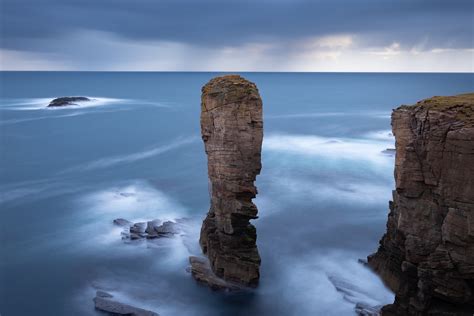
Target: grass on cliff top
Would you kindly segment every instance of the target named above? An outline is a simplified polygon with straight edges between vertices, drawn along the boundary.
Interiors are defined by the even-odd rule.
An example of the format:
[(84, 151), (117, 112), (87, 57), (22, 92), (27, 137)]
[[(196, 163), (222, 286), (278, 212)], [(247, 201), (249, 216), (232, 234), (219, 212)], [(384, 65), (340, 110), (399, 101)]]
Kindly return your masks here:
[(414, 109), (420, 107), (430, 111), (443, 111), (455, 113), (457, 119), (465, 123), (474, 124), (474, 93), (467, 93), (454, 96), (436, 96), (422, 100), (413, 105), (404, 105), (399, 108), (402, 109)]

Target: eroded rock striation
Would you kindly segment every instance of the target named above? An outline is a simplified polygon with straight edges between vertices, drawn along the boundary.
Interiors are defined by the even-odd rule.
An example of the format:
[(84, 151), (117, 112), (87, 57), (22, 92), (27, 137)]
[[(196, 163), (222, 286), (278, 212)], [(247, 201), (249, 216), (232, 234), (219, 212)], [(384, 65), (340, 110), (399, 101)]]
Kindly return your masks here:
[[(200, 244), (204, 254), (209, 258), (209, 263), (213, 273), (224, 281), (247, 287), (254, 287), (258, 285), (260, 260), (256, 244), (256, 229), (249, 221), (257, 218), (257, 208), (252, 201), (257, 192), (254, 182), (261, 169), (261, 150), (263, 135), (262, 104), (256, 85), (237, 75), (229, 75), (212, 79), (202, 89), (201, 112), (201, 132), (208, 158), (208, 173), (210, 182), (211, 206), (202, 226), (200, 238)], [(216, 279), (212, 276), (203, 277), (206, 273), (205, 263), (192, 258), (191, 262), (194, 276), (200, 275), (199, 281), (210, 283)]]
[(411, 106), (401, 106), (392, 113), (392, 127), (396, 140), (395, 179), (396, 183), (387, 224), (387, 231), (380, 242), (380, 247), (376, 253), (368, 257), (368, 263), (396, 293), (395, 303), (382, 308), (382, 315), (473, 315), (474, 311), (474, 93), (448, 97), (435, 97), (421, 101)]

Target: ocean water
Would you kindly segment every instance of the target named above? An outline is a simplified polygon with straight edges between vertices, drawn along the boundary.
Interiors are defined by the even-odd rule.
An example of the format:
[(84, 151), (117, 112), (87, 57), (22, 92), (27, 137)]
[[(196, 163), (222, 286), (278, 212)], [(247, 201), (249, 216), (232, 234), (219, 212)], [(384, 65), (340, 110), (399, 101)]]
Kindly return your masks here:
[[(103, 315), (94, 310), (93, 299), (96, 289), (104, 289), (123, 302), (156, 311), (162, 316), (187, 315), (354, 315), (354, 305), (359, 302), (373, 306), (390, 303), (394, 296), (374, 274), (357, 262), (375, 250), (384, 231), (393, 182), (394, 157), (381, 152), (395, 146), (390, 130), (390, 113), (393, 108), (435, 95), (452, 95), (474, 90), (474, 74), (413, 74), (247, 73), (241, 74), (258, 85), (264, 104), (263, 170), (257, 181), (259, 195), (255, 200), (261, 217), (255, 221), (262, 260), (260, 285), (256, 290), (235, 295), (215, 293), (197, 284), (186, 270), (189, 255), (199, 254), (198, 240), (200, 224), (209, 207), (206, 158), (199, 131), (200, 88), (217, 73), (4, 72), (0, 72), (0, 314), (4, 316), (27, 315)], [(121, 229), (111, 223), (119, 216), (134, 221), (157, 219), (165, 220), (188, 219), (181, 235), (156, 242), (126, 242), (121, 239)], [(72, 95), (89, 96), (95, 100), (75, 107), (47, 109), (48, 101), (55, 97)]]

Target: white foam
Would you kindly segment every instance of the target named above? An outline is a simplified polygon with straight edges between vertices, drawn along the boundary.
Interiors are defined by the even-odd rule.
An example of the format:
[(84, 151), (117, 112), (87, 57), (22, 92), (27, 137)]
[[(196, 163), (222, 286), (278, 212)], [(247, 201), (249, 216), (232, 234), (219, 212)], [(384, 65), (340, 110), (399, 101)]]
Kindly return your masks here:
[[(122, 236), (123, 228), (113, 224), (113, 220), (117, 218), (123, 218), (135, 223), (158, 219), (164, 221), (174, 221), (179, 218), (186, 217), (187, 211), (182, 205), (163, 192), (153, 187), (145, 181), (137, 180), (126, 184), (109, 187), (89, 193), (77, 198), (73, 204), (78, 215), (69, 217), (69, 221), (74, 222), (74, 229), (61, 234), (61, 238), (53, 240), (51, 244), (60, 244), (64, 250), (68, 249), (72, 251), (95, 252), (107, 252), (110, 257), (128, 257), (143, 254), (149, 248), (146, 242), (133, 244), (131, 248), (123, 244)], [(181, 254), (174, 254), (180, 258), (186, 249), (183, 244), (181, 249), (172, 250)]]
[(268, 119), (307, 119), (314, 118), (335, 117), (339, 117), (356, 116), (378, 118), (390, 118), (390, 115), (385, 112), (363, 111), (356, 112), (315, 112), (297, 113), (293, 113), (270, 115), (266, 115), (265, 118)]
[(391, 130), (381, 130), (379, 131), (373, 131), (365, 134), (364, 136), (370, 139), (380, 140), (390, 142), (393, 144), (395, 139), (393, 134)]
[(333, 159), (356, 160), (366, 161), (379, 164), (392, 164), (391, 160), (380, 152), (393, 145), (385, 139), (381, 140), (354, 139), (348, 138), (329, 138), (312, 135), (270, 134), (264, 138), (263, 147), (265, 151), (287, 153), (300, 155), (325, 157)]
[(350, 114), (342, 112), (317, 112), (315, 113), (294, 113), (286, 114), (270, 115), (266, 115), (265, 118), (268, 119), (294, 119), (305, 118), (326, 117), (332, 117), (345, 116), (350, 115)]
[[(274, 271), (279, 277), (271, 281), (263, 290), (271, 295), (282, 295), (289, 305), (294, 307), (293, 314), (308, 315), (349, 315), (354, 314), (355, 303), (365, 303), (371, 306), (388, 304), (393, 302), (394, 296), (382, 283), (376, 275), (353, 259), (354, 255), (349, 252), (337, 252), (312, 254), (304, 257), (300, 257), (296, 260), (291, 258), (280, 260), (278, 271)], [(353, 290), (352, 301), (343, 298), (343, 294), (338, 291), (328, 277), (336, 278), (340, 280), (346, 280)]]
[(48, 107), (48, 104), (57, 97), (45, 98), (15, 99), (13, 102), (2, 102), (1, 109), (18, 110), (46, 110), (50, 111), (63, 110), (74, 110), (93, 107), (109, 105), (123, 103), (129, 100), (124, 99), (101, 97), (85, 96), (91, 100), (87, 101), (77, 101), (70, 105), (61, 107)]
[(359, 205), (368, 205), (384, 203), (391, 197), (391, 186), (387, 185), (385, 186), (375, 183), (364, 181), (360, 181), (352, 183), (344, 181), (333, 183), (326, 181), (311, 181), (304, 178), (296, 177), (289, 177), (285, 178), (275, 177), (272, 180), (272, 184), (277, 190), (282, 192), (282, 196), (290, 195), (293, 199), (309, 199), (318, 202), (328, 201), (331, 202), (356, 203)]
[(162, 220), (173, 220), (177, 218), (183, 217), (184, 210), (182, 206), (172, 200), (162, 192), (142, 181), (136, 181), (128, 185), (112, 187), (89, 194), (79, 200), (84, 208), (91, 211), (97, 215), (104, 215), (110, 219), (122, 217), (133, 222), (137, 222), (144, 219), (150, 220), (156, 218)]

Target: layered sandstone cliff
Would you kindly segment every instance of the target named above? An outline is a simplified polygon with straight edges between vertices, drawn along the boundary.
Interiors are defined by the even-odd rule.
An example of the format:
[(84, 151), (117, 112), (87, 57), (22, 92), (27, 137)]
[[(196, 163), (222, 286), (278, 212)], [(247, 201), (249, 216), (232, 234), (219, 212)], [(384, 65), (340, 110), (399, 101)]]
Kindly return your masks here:
[(396, 190), (394, 190), (387, 225), (387, 231), (380, 242), (380, 246), (377, 252), (368, 258), (369, 264), (396, 293), (395, 303), (382, 309), (382, 315), (473, 315), (474, 311), (474, 93), (448, 97), (435, 97), (421, 101), (411, 106), (401, 106), (392, 113), (392, 127), (396, 140), (396, 155), (395, 170)]
[(261, 169), (261, 151), (263, 135), (262, 104), (256, 85), (237, 75), (231, 75), (214, 78), (202, 88), (201, 113), (201, 132), (208, 158), (208, 170), (211, 199), (211, 206), (201, 230), (200, 243), (202, 250), (207, 255), (214, 276), (207, 275), (202, 261), (191, 257), (193, 275), (200, 281), (210, 283), (211, 287), (222, 287), (215, 276), (233, 284), (253, 287), (258, 284), (260, 259), (256, 244), (256, 229), (249, 221), (257, 218), (257, 208), (252, 201), (257, 192), (254, 182)]

